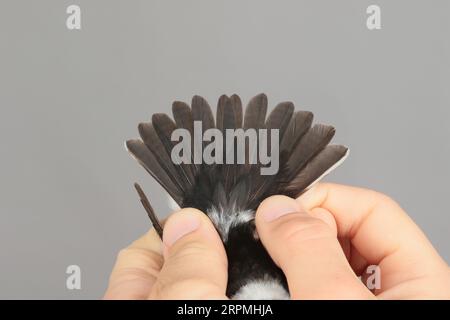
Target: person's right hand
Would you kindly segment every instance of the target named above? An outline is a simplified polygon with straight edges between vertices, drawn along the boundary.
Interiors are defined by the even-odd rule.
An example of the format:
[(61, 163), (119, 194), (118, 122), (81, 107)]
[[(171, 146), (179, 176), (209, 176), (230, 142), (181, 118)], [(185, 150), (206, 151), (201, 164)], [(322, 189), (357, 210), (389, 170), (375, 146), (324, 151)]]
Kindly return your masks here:
[[(331, 184), (319, 184), (296, 200), (283, 196), (273, 196), (262, 202), (256, 213), (256, 225), (261, 240), (275, 262), (283, 271), (287, 277), (290, 294), (292, 299), (368, 299), (374, 298), (389, 299), (450, 299), (450, 269), (418, 227), (395, 202), (386, 196), (373, 191), (346, 186)], [(356, 277), (361, 275), (364, 281), (365, 270), (370, 265), (378, 265), (381, 272), (381, 288), (371, 291)]]

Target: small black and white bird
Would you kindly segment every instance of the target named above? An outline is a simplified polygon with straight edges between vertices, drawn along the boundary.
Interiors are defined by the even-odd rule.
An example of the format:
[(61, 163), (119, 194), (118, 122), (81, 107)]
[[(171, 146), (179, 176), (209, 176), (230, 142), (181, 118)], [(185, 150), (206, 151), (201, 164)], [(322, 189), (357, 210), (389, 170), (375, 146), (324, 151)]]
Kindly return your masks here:
[[(266, 118), (268, 103), (266, 94), (260, 94), (250, 99), (244, 114), (240, 97), (236, 95), (219, 97), (215, 119), (207, 101), (199, 96), (193, 96), (191, 106), (182, 102), (174, 102), (172, 108), (174, 120), (162, 113), (154, 114), (151, 122), (138, 124), (140, 139), (127, 140), (126, 145), (127, 149), (135, 158), (169, 194), (180, 207), (192, 207), (201, 210), (211, 219), (223, 241), (228, 259), (228, 275), (227, 296), (233, 299), (290, 299), (285, 276), (269, 256), (258, 237), (254, 222), (255, 210), (264, 199), (272, 195), (282, 195), (297, 197), (339, 165), (348, 156), (348, 150), (345, 146), (329, 144), (336, 130), (331, 126), (319, 124), (312, 125), (314, 115), (308, 111), (296, 111), (292, 102), (280, 102)], [(171, 138), (175, 129), (183, 128), (192, 133), (194, 129), (194, 121), (201, 121), (203, 133), (206, 129), (216, 128), (223, 132), (227, 129), (279, 129), (279, 171), (273, 175), (261, 175), (260, 170), (264, 165), (260, 163), (250, 163), (246, 145), (246, 163), (238, 164), (174, 163), (171, 159), (171, 153), (175, 143)], [(136, 189), (154, 227), (161, 238), (162, 228), (149, 202), (139, 185), (135, 184)]]

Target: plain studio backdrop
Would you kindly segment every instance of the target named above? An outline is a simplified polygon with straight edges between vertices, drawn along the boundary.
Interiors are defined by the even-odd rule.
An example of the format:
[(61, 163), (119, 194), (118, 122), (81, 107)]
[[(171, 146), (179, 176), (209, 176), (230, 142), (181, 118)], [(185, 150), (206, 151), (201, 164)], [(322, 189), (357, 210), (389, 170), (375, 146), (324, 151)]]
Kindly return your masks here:
[[(394, 197), (424, 231), (445, 259), (450, 261), (449, 202), (450, 124), (450, 1), (444, 0), (431, 2), (406, 0), (290, 1), (162, 1), (36, 1), (2, 0), (0, 6), (0, 138), (1, 150), (0, 187), (0, 298), (99, 298), (103, 295), (117, 252), (148, 230), (150, 224), (132, 186), (135, 181), (141, 182), (161, 218), (169, 213), (164, 192), (124, 149), (124, 140), (138, 136), (137, 123), (148, 120), (154, 112), (171, 112), (172, 100), (189, 101), (194, 94), (203, 95), (214, 108), (220, 94), (238, 93), (245, 103), (255, 94), (266, 92), (270, 107), (283, 100), (293, 101), (298, 108), (314, 111), (316, 121), (334, 125), (338, 129), (334, 142), (348, 145), (351, 151), (347, 161), (325, 180), (375, 189)], [(366, 8), (372, 4), (380, 5), (382, 29), (371, 31), (366, 28)], [(65, 9), (72, 4), (81, 6), (81, 30), (67, 30)], [(81, 290), (67, 290), (66, 285), (66, 267), (74, 264), (81, 267)]]

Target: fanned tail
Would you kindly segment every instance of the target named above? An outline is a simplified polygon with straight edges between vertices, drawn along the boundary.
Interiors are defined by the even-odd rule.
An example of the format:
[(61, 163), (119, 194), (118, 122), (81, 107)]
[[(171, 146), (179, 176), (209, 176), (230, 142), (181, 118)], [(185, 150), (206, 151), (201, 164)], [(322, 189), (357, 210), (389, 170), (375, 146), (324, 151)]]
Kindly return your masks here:
[[(336, 132), (332, 126), (317, 124), (312, 126), (313, 114), (308, 111), (296, 111), (292, 102), (281, 102), (272, 110), (266, 120), (268, 102), (265, 94), (260, 94), (250, 99), (244, 113), (241, 100), (237, 95), (228, 96), (222, 95), (218, 101), (215, 120), (207, 100), (199, 96), (194, 96), (190, 105), (177, 101), (172, 104), (173, 120), (165, 114), (159, 113), (153, 115), (151, 123), (140, 123), (138, 128), (142, 140), (128, 140), (126, 144), (129, 151), (137, 160), (163, 187), (180, 206), (194, 206), (205, 211), (212, 205), (232, 203), (239, 209), (255, 209), (264, 198), (274, 194), (282, 194), (295, 197), (302, 193), (341, 163), (348, 154), (348, 149), (341, 145), (328, 145)], [(270, 129), (279, 129), (279, 172), (270, 176), (261, 176), (260, 171), (262, 164), (250, 161), (258, 159), (257, 148), (249, 148), (250, 142), (246, 140), (244, 152), (245, 160), (243, 164), (237, 163), (238, 151), (235, 137), (232, 143), (225, 141), (227, 129), (239, 129), (245, 131), (249, 129), (268, 129), (267, 137), (270, 138)], [(202, 123), (202, 135), (206, 130), (215, 128), (223, 133), (223, 164), (195, 164), (193, 153), (195, 149), (194, 140), (195, 124), (198, 120)], [(170, 156), (176, 143), (171, 140), (173, 131), (179, 128), (186, 129), (191, 135), (191, 163), (174, 164)], [(150, 213), (153, 225), (156, 218), (152, 209), (141, 188), (136, 184), (136, 188), (146, 211)], [(266, 142), (269, 153), (273, 142), (269, 140), (265, 142), (257, 141), (257, 147)], [(234, 163), (224, 163), (230, 154)], [(203, 149), (211, 142), (202, 140)]]

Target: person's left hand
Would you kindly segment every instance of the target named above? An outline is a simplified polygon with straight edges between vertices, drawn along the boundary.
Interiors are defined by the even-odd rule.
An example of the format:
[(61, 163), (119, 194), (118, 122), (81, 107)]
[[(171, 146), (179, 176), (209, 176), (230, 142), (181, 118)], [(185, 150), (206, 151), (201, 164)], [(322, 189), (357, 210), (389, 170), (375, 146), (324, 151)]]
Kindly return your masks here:
[(208, 217), (198, 210), (189, 208), (180, 210), (170, 216), (164, 226), (163, 243), (159, 239), (154, 229), (153, 229), (119, 253), (117, 260), (111, 275), (108, 288), (103, 299), (227, 299), (225, 294), (227, 282), (227, 257), (221, 239)]

